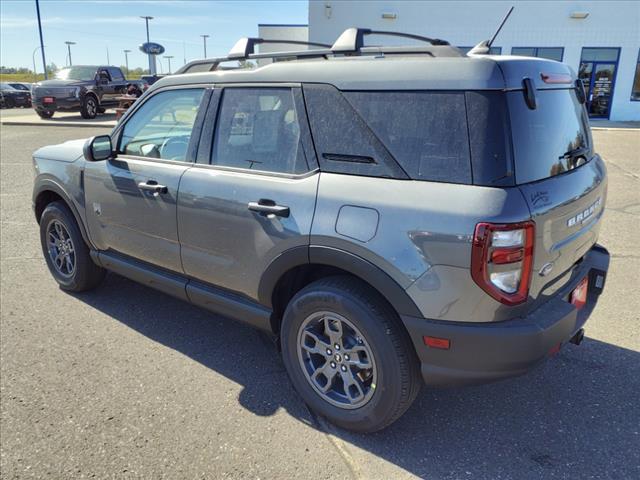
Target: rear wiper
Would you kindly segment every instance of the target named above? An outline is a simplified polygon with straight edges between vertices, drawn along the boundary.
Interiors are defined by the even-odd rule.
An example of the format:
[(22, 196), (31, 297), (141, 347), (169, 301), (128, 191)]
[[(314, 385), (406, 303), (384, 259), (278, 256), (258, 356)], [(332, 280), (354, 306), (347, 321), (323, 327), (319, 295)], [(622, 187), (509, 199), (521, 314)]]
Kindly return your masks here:
[(589, 154), (590, 148), (587, 146), (582, 146), (568, 151), (563, 154), (559, 157), (557, 157), (561, 160), (566, 159), (573, 159), (579, 157), (584, 157), (588, 152)]

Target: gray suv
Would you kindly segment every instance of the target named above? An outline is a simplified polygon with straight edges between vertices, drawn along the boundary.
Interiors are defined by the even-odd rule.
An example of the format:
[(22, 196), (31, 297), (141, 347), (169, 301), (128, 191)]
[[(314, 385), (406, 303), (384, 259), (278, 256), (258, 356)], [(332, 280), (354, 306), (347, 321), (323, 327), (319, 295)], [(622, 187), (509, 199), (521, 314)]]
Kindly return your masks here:
[[(107, 269), (202, 307), (267, 331), (276, 338), (293, 385), (310, 408), (343, 428), (368, 432), (384, 428), (402, 415), (415, 398), (423, 381), (430, 386), (477, 384), (520, 375), (569, 343), (580, 344), (584, 325), (604, 287), (610, 256), (597, 242), (607, 191), (606, 165), (594, 151), (581, 85), (569, 66), (550, 60), (462, 52), (441, 40), (424, 38), (426, 46), (365, 47), (361, 39), (372, 31), (350, 28), (331, 46), (278, 54), (252, 53), (260, 39), (243, 39), (226, 58), (188, 64), (184, 69), (198, 72), (168, 76), (155, 83), (118, 123), (112, 134), (45, 147), (33, 153), (36, 173), (33, 199), (44, 255), (52, 275), (64, 290), (81, 291), (99, 286)], [(218, 63), (266, 57), (286, 60), (255, 69), (219, 69)]]

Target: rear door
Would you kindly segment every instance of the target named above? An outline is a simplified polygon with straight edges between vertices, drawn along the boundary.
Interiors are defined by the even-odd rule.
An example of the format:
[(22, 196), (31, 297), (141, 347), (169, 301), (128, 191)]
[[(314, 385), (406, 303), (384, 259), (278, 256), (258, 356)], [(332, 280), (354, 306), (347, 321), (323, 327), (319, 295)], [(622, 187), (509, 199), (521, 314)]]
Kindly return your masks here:
[(176, 215), (176, 209), (180, 179), (193, 162), (202, 118), (198, 116), (202, 104), (205, 108), (209, 97), (204, 87), (161, 90), (148, 98), (126, 121), (116, 137), (118, 152), (115, 158), (105, 161), (87, 163), (85, 169), (86, 216), (91, 237), (99, 250), (111, 250), (177, 272), (182, 272)]
[(197, 281), (190, 284), (190, 288), (197, 288), (198, 281), (223, 287), (257, 300), (258, 285), (262, 274), (271, 261), (286, 250), (301, 246), (308, 246), (319, 176), (299, 87), (290, 85), (232, 86), (216, 88), (201, 137), (197, 163), (185, 173), (181, 181), (178, 202), (178, 222), (182, 264), (186, 274)]
[(525, 104), (522, 92), (507, 93), (512, 132), (516, 180), (528, 204), (536, 225), (536, 238), (534, 256), (534, 268), (530, 294), (535, 298), (545, 286), (568, 271), (597, 241), (607, 191), (606, 169), (603, 161), (594, 151), (585, 107), (579, 102), (574, 88), (537, 88), (537, 106), (533, 111)]

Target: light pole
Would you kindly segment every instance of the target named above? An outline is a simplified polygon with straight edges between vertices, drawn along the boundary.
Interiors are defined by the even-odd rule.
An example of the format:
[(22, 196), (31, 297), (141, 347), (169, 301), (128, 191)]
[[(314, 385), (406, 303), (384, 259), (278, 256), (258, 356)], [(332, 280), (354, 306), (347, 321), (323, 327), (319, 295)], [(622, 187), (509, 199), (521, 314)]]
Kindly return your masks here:
[(125, 53), (125, 61), (127, 76), (129, 76), (128, 55), (129, 52), (130, 54), (131, 50), (127, 49), (126, 49), (122, 51)]
[(37, 46), (33, 51), (32, 55), (34, 78), (34, 82), (37, 82), (37, 73), (36, 68), (35, 55), (38, 50), (45, 47), (43, 46)]
[(43, 37), (40, 14), (39, 4), (39, 0), (35, 0), (36, 5), (38, 24), (40, 42), (40, 46), (42, 55), (43, 68), (44, 72), (44, 79), (47, 80), (48, 78), (46, 64), (44, 48)]
[(207, 38), (211, 37), (209, 36), (211, 35), (202, 34), (204, 35), (200, 35), (203, 39), (204, 53), (204, 57), (206, 60), (207, 56), (207, 49), (206, 51), (207, 44), (206, 46)]
[(171, 55), (167, 55), (163, 57), (168, 60), (168, 73), (171, 74), (171, 59), (175, 57)]
[(72, 60), (70, 46), (76, 44), (76, 42), (68, 41), (63, 42), (67, 45), (68, 49), (69, 66), (72, 66)]
[[(156, 74), (155, 67), (155, 58), (152, 54), (148, 54), (149, 66), (149, 72), (152, 76)], [(145, 19), (146, 27), (146, 31), (147, 43), (151, 42), (150, 41), (149, 30), (149, 20), (151, 20), (155, 17), (149, 16), (142, 16), (139, 18)]]

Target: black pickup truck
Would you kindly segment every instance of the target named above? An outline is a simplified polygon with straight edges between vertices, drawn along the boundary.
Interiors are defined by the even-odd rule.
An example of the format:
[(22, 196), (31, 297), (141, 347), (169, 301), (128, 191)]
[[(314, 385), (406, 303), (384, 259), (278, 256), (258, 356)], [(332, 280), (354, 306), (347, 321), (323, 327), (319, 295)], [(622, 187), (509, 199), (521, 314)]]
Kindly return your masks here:
[(132, 89), (141, 93), (145, 88), (144, 82), (126, 79), (120, 68), (113, 66), (95, 66), (79, 65), (62, 69), (57, 72), (54, 79), (40, 82), (33, 86), (32, 95), (32, 105), (38, 115), (42, 118), (51, 118), (56, 111), (79, 111), (84, 119), (94, 119), (98, 113), (103, 113), (105, 109), (117, 106), (118, 102), (117, 98), (128, 93)]

